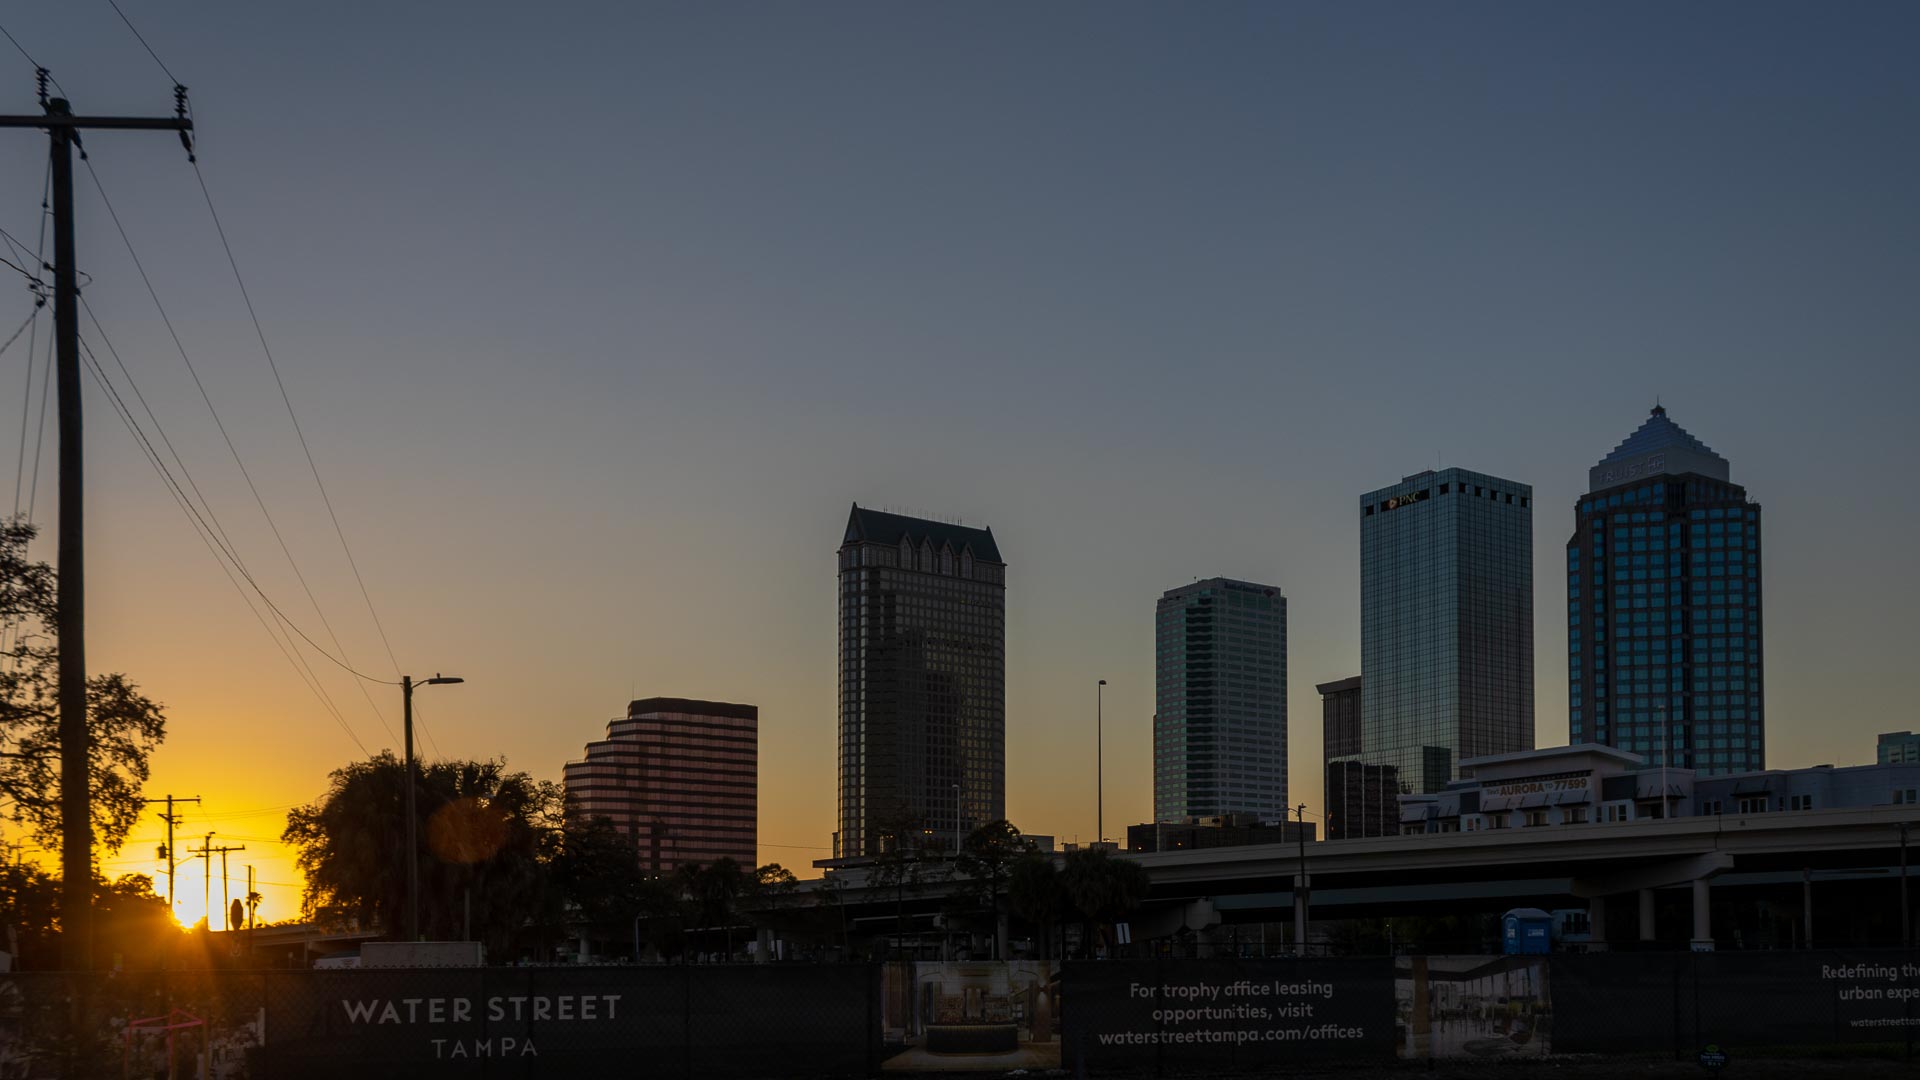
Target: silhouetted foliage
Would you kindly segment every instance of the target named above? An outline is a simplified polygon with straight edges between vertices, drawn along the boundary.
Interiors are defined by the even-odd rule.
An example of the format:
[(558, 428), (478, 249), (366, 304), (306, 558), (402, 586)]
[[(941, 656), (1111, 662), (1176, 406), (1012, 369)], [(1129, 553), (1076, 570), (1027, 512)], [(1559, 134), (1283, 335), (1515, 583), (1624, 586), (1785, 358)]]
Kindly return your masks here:
[[(111, 882), (96, 876), (94, 888), (94, 948), (104, 964), (137, 971), (162, 967), (175, 955), (187, 937), (170, 913), (165, 900), (154, 894), (148, 875), (125, 875)], [(0, 865), (0, 947), (14, 954), (15, 967), (24, 970), (52, 970), (60, 967), (60, 877), (33, 864)]]
[[(506, 953), (517, 931), (531, 919), (553, 926), (558, 895), (548, 888), (547, 863), (564, 847), (558, 822), (562, 799), (557, 786), (507, 769), (503, 761), (440, 761), (422, 767), (417, 795), (421, 932), (427, 939), (460, 940), (469, 904), (474, 938), (486, 942), (491, 953)], [(306, 878), (302, 907), (312, 917), (345, 916), (397, 939), (406, 922), (405, 768), (389, 751), (368, 760), (352, 763), (332, 772), (329, 791), (317, 802), (290, 812), (283, 839), (297, 850), (297, 861)]]
[[(57, 851), (61, 835), (58, 652), (48, 628), (54, 617), (56, 581), (52, 567), (28, 559), (28, 545), (37, 533), (35, 527), (15, 519), (0, 525), (0, 626), (7, 627), (0, 671), (0, 813), (24, 827), (39, 844)], [(163, 708), (143, 695), (123, 674), (92, 675), (87, 681), (92, 827), (100, 849), (118, 851), (144, 810), (139, 795), (149, 775), (149, 757), (166, 736)]]
[(1014, 912), (1034, 927), (1041, 957), (1051, 957), (1055, 928), (1065, 914), (1067, 901), (1052, 855), (1031, 851), (1017, 858), (1009, 867), (1008, 896)]
[(597, 933), (620, 935), (630, 928), (635, 918), (657, 910), (662, 886), (641, 870), (635, 846), (605, 816), (584, 820), (569, 819), (548, 861), (549, 901), (563, 903), (571, 909), (563, 915)]
[(927, 833), (919, 819), (908, 813), (902, 812), (888, 815), (876, 824), (880, 849), (868, 876), (873, 885), (892, 890), (896, 901), (896, 932), (902, 935), (907, 933), (910, 925), (905, 912), (905, 893), (921, 884), (929, 868)]
[(957, 862), (957, 871), (966, 878), (956, 899), (978, 911), (983, 911), (995, 923), (992, 934), (996, 953), (999, 947), (997, 926), (1013, 868), (1018, 860), (1032, 850), (1031, 843), (1023, 839), (1017, 828), (1003, 818), (980, 825), (965, 837)]
[(1083, 919), (1082, 949), (1085, 955), (1093, 955), (1094, 927), (1117, 921), (1139, 906), (1147, 895), (1148, 881), (1145, 869), (1133, 860), (1114, 856), (1106, 849), (1081, 849), (1067, 854), (1060, 875), (1060, 884), (1067, 900)]

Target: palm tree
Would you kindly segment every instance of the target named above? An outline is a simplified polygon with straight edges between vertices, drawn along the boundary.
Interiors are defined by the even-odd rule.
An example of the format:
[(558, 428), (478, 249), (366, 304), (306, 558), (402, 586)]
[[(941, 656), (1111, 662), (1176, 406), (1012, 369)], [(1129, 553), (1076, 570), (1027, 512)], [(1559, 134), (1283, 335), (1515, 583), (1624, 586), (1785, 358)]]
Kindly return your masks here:
[(1113, 857), (1106, 849), (1083, 849), (1068, 854), (1061, 875), (1061, 884), (1068, 900), (1083, 919), (1083, 954), (1093, 956), (1093, 927), (1117, 921), (1140, 905), (1147, 893), (1148, 879), (1144, 868), (1133, 860)]
[(1064, 896), (1052, 856), (1037, 852), (1030, 852), (1014, 862), (1008, 874), (1008, 897), (1015, 913), (1035, 927), (1042, 959), (1050, 958), (1055, 925), (1063, 912)]
[(1002, 959), (1002, 902), (1013, 867), (1022, 856), (1031, 850), (1031, 844), (1023, 840), (1018, 830), (1003, 818), (979, 826), (967, 836), (957, 860), (957, 870), (972, 880), (967, 890), (970, 899), (985, 909), (994, 923), (994, 959)]

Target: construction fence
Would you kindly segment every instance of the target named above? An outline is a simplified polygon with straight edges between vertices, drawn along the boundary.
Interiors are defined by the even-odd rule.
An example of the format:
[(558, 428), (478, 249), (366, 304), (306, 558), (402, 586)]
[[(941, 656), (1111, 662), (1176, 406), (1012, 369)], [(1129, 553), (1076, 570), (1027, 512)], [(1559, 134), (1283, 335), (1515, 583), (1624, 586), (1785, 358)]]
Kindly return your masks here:
[(1009, 961), (154, 973), (74, 976), (52, 973), (0, 973), (0, 1080), (83, 1077), (512, 1077), (616, 1075), (639, 1071), (666, 1077), (843, 1076), (970, 1071), (1185, 1075), (1305, 1062), (1531, 1058), (1560, 1053), (1688, 1057), (1711, 1045), (1747, 1058), (1857, 1051), (1911, 1055), (1920, 985), (1920, 959), (1898, 950), (1072, 961)]

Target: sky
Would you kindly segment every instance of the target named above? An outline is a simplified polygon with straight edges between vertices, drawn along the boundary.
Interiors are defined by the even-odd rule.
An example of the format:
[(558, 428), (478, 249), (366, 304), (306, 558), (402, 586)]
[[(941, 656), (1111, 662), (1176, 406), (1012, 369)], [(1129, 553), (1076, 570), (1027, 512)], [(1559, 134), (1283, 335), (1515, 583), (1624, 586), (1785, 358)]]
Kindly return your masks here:
[[(1910, 62), (1920, 11), (1907, 4), (887, 4), (123, 3), (193, 100), (200, 164), (298, 419), (400, 670), (468, 679), (418, 694), (426, 757), (488, 757), (552, 780), (633, 696), (703, 696), (761, 708), (760, 859), (800, 867), (827, 854), (835, 802), (835, 551), (850, 503), (913, 509), (992, 527), (1008, 563), (1007, 813), (1022, 830), (1088, 840), (1094, 823), (1094, 683), (1106, 678), (1106, 822), (1151, 816), (1152, 607), (1163, 590), (1218, 574), (1278, 585), (1289, 598), (1292, 797), (1320, 809), (1320, 683), (1359, 672), (1358, 495), (1438, 464), (1531, 483), (1535, 510), (1537, 741), (1567, 740), (1562, 552), (1588, 469), (1662, 402), (1763, 504), (1769, 766), (1871, 761), (1874, 733), (1916, 726), (1904, 670), (1917, 647), (1912, 403), (1920, 396), (1920, 67)], [(286, 808), (319, 796), (333, 767), (398, 741), (399, 696), (306, 653), (351, 736), (274, 646), (93, 387), (88, 388), (89, 665), (126, 673), (168, 708), (149, 792), (199, 796), (181, 831), (247, 847), (273, 920), (297, 915), (297, 871), (276, 841)], [(328, 517), (182, 148), (170, 134), (89, 134), (90, 161), (317, 608), (282, 554), (85, 170), (79, 179), (79, 257), (89, 305), (261, 588), (306, 632), (371, 676), (397, 674)], [(3, 24), (88, 113), (170, 113), (171, 82), (103, 0), (6, 7)], [(17, 130), (0, 137), (0, 227), (31, 242), (38, 231), (44, 140)], [(0, 357), (0, 450), (36, 445), (24, 339)], [(31, 66), (0, 50), (7, 111), (35, 112)], [(108, 864), (151, 873), (156, 820)], [(52, 432), (34, 508), (51, 559)], [(183, 869), (181, 912), (197, 917), (204, 880)], [(9, 332), (31, 309), (23, 288), (0, 305)]]

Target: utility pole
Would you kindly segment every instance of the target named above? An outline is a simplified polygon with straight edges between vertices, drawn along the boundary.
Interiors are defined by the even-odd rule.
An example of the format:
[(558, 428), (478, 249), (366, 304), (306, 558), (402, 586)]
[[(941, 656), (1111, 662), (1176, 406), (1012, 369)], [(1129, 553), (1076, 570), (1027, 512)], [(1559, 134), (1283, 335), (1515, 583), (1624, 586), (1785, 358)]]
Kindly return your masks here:
[(210, 886), (211, 873), (210, 868), (210, 857), (213, 850), (212, 841), (215, 833), (211, 831), (205, 835), (202, 848), (197, 851), (190, 851), (190, 854), (202, 857), (205, 871), (203, 890), (203, 908), (207, 914), (207, 922), (209, 931), (211, 931)]
[[(222, 855), (223, 897), (222, 917), (224, 922), (228, 920), (231, 900), (230, 896), (227, 855), (230, 852), (247, 850), (244, 845), (234, 846), (223, 846), (212, 849)], [(211, 930), (211, 923), (209, 914), (209, 925)]]
[(185, 804), (189, 803), (198, 804), (202, 801), (200, 797), (179, 797), (169, 794), (162, 800), (142, 800), (150, 805), (164, 800), (167, 808), (166, 812), (160, 816), (167, 826), (167, 837), (164, 858), (167, 864), (169, 910), (172, 914), (175, 898), (175, 870), (180, 863), (175, 858), (174, 827), (181, 823), (181, 817), (174, 812), (175, 803)]
[(73, 193), (73, 150), (81, 145), (81, 130), (169, 130), (178, 132), (191, 155), (185, 86), (175, 86), (175, 117), (75, 117), (68, 99), (48, 96), (49, 72), (41, 67), (36, 71), (42, 115), (0, 116), (0, 128), (39, 128), (49, 133), (54, 239), (56, 380), (58, 389), (59, 465), (56, 625), (61, 772), (63, 964), (71, 972), (92, 967), (92, 845), (89, 780), (90, 740), (86, 710), (83, 495), (82, 391), (78, 338), (78, 300)]

